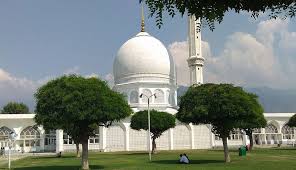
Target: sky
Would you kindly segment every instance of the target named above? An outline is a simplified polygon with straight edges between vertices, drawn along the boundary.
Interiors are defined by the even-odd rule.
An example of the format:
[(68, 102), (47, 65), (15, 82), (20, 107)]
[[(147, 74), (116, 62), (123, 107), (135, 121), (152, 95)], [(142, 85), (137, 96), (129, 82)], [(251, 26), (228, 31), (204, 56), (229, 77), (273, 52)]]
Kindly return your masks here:
[[(39, 87), (49, 80), (64, 74), (74, 73), (86, 76), (96, 75), (112, 83), (112, 65), (117, 52), (121, 45), (140, 31), (140, 13), (141, 7), (137, 0), (108, 0), (104, 1), (98, 0), (26, 0), (22, 1), (16, 0), (1, 0), (0, 5), (0, 107), (10, 101), (25, 102), (33, 111), (34, 101), (33, 95)], [(256, 21), (247, 13), (236, 14), (231, 12), (226, 14), (223, 23), (217, 24), (213, 32), (206, 27), (202, 28), (202, 48), (205, 59), (204, 76), (205, 82), (225, 82), (248, 87), (268, 87), (280, 89), (295, 89), (296, 77), (296, 23), (296, 19), (278, 20), (269, 20), (267, 14), (262, 14)], [(160, 29), (156, 26), (155, 18), (148, 17), (148, 9), (145, 9), (146, 18), (145, 23), (147, 32), (162, 41), (175, 61), (177, 69), (178, 85), (189, 85), (189, 75), (186, 60), (188, 56), (187, 33), (187, 17), (176, 16), (172, 18), (164, 14), (164, 25)]]

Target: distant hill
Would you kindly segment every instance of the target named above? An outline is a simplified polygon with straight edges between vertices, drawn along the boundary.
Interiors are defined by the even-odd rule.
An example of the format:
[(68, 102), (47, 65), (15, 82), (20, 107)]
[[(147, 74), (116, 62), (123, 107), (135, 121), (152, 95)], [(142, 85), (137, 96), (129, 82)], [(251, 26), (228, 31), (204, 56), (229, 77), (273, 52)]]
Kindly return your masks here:
[[(292, 90), (288, 89), (274, 89), (266, 87), (260, 87), (254, 88), (246, 87), (245, 89), (246, 91), (254, 93), (259, 96), (259, 100), (261, 104), (262, 104), (264, 108), (264, 112), (296, 112), (296, 89)], [(181, 96), (185, 94), (188, 88), (189, 87), (184, 86), (180, 86), (178, 89), (178, 96)]]

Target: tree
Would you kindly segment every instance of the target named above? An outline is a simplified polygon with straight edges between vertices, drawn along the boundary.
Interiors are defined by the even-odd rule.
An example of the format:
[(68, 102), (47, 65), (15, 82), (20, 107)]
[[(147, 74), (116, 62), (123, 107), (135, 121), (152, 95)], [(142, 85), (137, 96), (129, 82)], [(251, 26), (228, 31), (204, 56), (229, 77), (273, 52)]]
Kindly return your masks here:
[(144, 1), (147, 5), (150, 11), (150, 16), (156, 15), (156, 23), (159, 28), (162, 24), (162, 18), (163, 12), (168, 12), (169, 15), (174, 17), (177, 11), (183, 16), (186, 13), (195, 15), (197, 18), (201, 18), (204, 24), (208, 25), (211, 30), (213, 30), (215, 22), (221, 23), (225, 14), (230, 11), (234, 11), (237, 13), (244, 12), (248, 12), (252, 13), (252, 18), (257, 18), (261, 12), (262, 13), (269, 12), (270, 18), (276, 18), (280, 17), (284, 19), (284, 18), (289, 17), (295, 17), (296, 11), (296, 0), (256, 0), (256, 2), (248, 0), (157, 0), (159, 1), (151, 0), (139, 0), (140, 4)]
[(30, 114), (28, 106), (27, 107), (24, 103), (10, 102), (8, 104), (3, 107), (2, 112), (4, 114)]
[(221, 138), (223, 143), (224, 153), (224, 158), (225, 162), (230, 162), (230, 157), (227, 144), (227, 139), (234, 128), (238, 128), (260, 109), (257, 107), (261, 105), (255, 105), (254, 103), (258, 102), (240, 87), (236, 87), (230, 84), (205, 84), (198, 86), (191, 86), (185, 94), (185, 95), (181, 97), (179, 110), (176, 116), (179, 120), (186, 123), (201, 124), (211, 124), (212, 132)]
[(249, 94), (252, 99), (250, 104), (254, 111), (249, 115), (248, 119), (243, 121), (240, 127), (242, 129), (246, 132), (246, 135), (248, 135), (250, 142), (250, 146), (249, 150), (252, 150), (253, 146), (253, 136), (252, 134), (254, 129), (257, 128), (262, 128), (266, 126), (267, 124), (267, 122), (263, 114), (263, 107), (259, 104), (258, 100), (258, 96), (254, 94), (250, 93)]
[(38, 125), (42, 125), (46, 129), (62, 129), (69, 135), (78, 140), (78, 142), (82, 144), (82, 169), (89, 169), (88, 156), (88, 140), (90, 136), (94, 136), (95, 131), (100, 125), (109, 126), (114, 121), (118, 121), (130, 115), (132, 111), (131, 110), (123, 95), (113, 91), (108, 87), (107, 83), (97, 78), (86, 78), (75, 75), (70, 75), (68, 76), (63, 76), (54, 80), (49, 81), (48, 83), (38, 89), (35, 95), (36, 101), (37, 103), (35, 120)]
[[(160, 112), (155, 110), (151, 110), (150, 113), (151, 125), (150, 130), (152, 134), (151, 136), (152, 140), (152, 153), (155, 153), (156, 149), (156, 144), (155, 140), (162, 135), (163, 132), (171, 128), (175, 127), (175, 117), (172, 115), (166, 112)], [(144, 130), (148, 130), (148, 114), (147, 110), (143, 111), (140, 111), (134, 114), (131, 119), (131, 123), (130, 126), (132, 129), (139, 130), (143, 129)]]
[(296, 114), (294, 114), (289, 120), (287, 124), (289, 127), (296, 127)]

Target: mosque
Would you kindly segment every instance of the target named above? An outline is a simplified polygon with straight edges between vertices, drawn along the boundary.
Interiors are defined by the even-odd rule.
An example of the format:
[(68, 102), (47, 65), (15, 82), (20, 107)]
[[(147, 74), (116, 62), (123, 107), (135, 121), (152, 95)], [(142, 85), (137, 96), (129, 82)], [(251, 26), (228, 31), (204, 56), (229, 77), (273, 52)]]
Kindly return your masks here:
[[(125, 42), (120, 48), (114, 61), (113, 69), (114, 79), (115, 83), (113, 89), (124, 94), (130, 106), (134, 112), (147, 109), (147, 98), (141, 98), (140, 95), (152, 96), (150, 102), (150, 108), (175, 114), (178, 108), (177, 101), (177, 86), (175, 65), (173, 59), (169, 54), (165, 46), (157, 39), (145, 31), (144, 19), (142, 17), (141, 31), (133, 37)], [(16, 140), (12, 141), (12, 149), (16, 152), (61, 152), (72, 151), (76, 149), (75, 145), (71, 137), (61, 130), (51, 131), (45, 131), (42, 127), (34, 128), (34, 114), (0, 114), (0, 147), (4, 147), (8, 150), (8, 135), (12, 132), (17, 133)], [(148, 135), (147, 131), (137, 131), (130, 128), (130, 117), (107, 127), (100, 127), (95, 136), (89, 138), (89, 149), (103, 152), (118, 151), (143, 151), (149, 149)], [(211, 132), (210, 125), (201, 125), (183, 124), (178, 121), (176, 127), (168, 130), (162, 134), (162, 136), (156, 140), (157, 148), (159, 150), (198, 149), (207, 149), (222, 146), (222, 141)], [(264, 145), (283, 144), (292, 145), (295, 141), (295, 129), (289, 128), (286, 124), (289, 119), (295, 113), (263, 113), (268, 122), (266, 128), (256, 129), (253, 135), (254, 145)], [(202, 56), (201, 43), (200, 20), (196, 20), (194, 16), (189, 16), (188, 21), (189, 51), (188, 64), (191, 84), (203, 84), (203, 73), (204, 59)], [(249, 140), (246, 135), (237, 130), (229, 135), (228, 142), (229, 146), (236, 146), (248, 144)]]

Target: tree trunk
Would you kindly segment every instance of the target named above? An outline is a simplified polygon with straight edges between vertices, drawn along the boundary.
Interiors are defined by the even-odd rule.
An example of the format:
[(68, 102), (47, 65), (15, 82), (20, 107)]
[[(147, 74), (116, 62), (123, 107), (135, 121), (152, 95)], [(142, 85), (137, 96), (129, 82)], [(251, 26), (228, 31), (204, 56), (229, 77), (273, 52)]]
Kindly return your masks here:
[(250, 134), (248, 134), (250, 142), (249, 152), (250, 151), (251, 151), (253, 147), (253, 137), (251, 132)]
[(77, 144), (75, 141), (76, 149), (76, 157), (79, 158), (80, 156), (79, 145), (78, 141)]
[(227, 142), (227, 137), (222, 137), (224, 152), (224, 159), (226, 163), (231, 161), (230, 158), (228, 147)]
[(85, 137), (87, 139), (83, 139), (82, 142), (82, 160), (81, 164), (82, 166), (82, 170), (87, 170), (89, 169), (88, 154), (88, 139), (89, 138)]
[(157, 139), (153, 137), (152, 140), (152, 153), (155, 154), (156, 150), (156, 144), (155, 139)]

